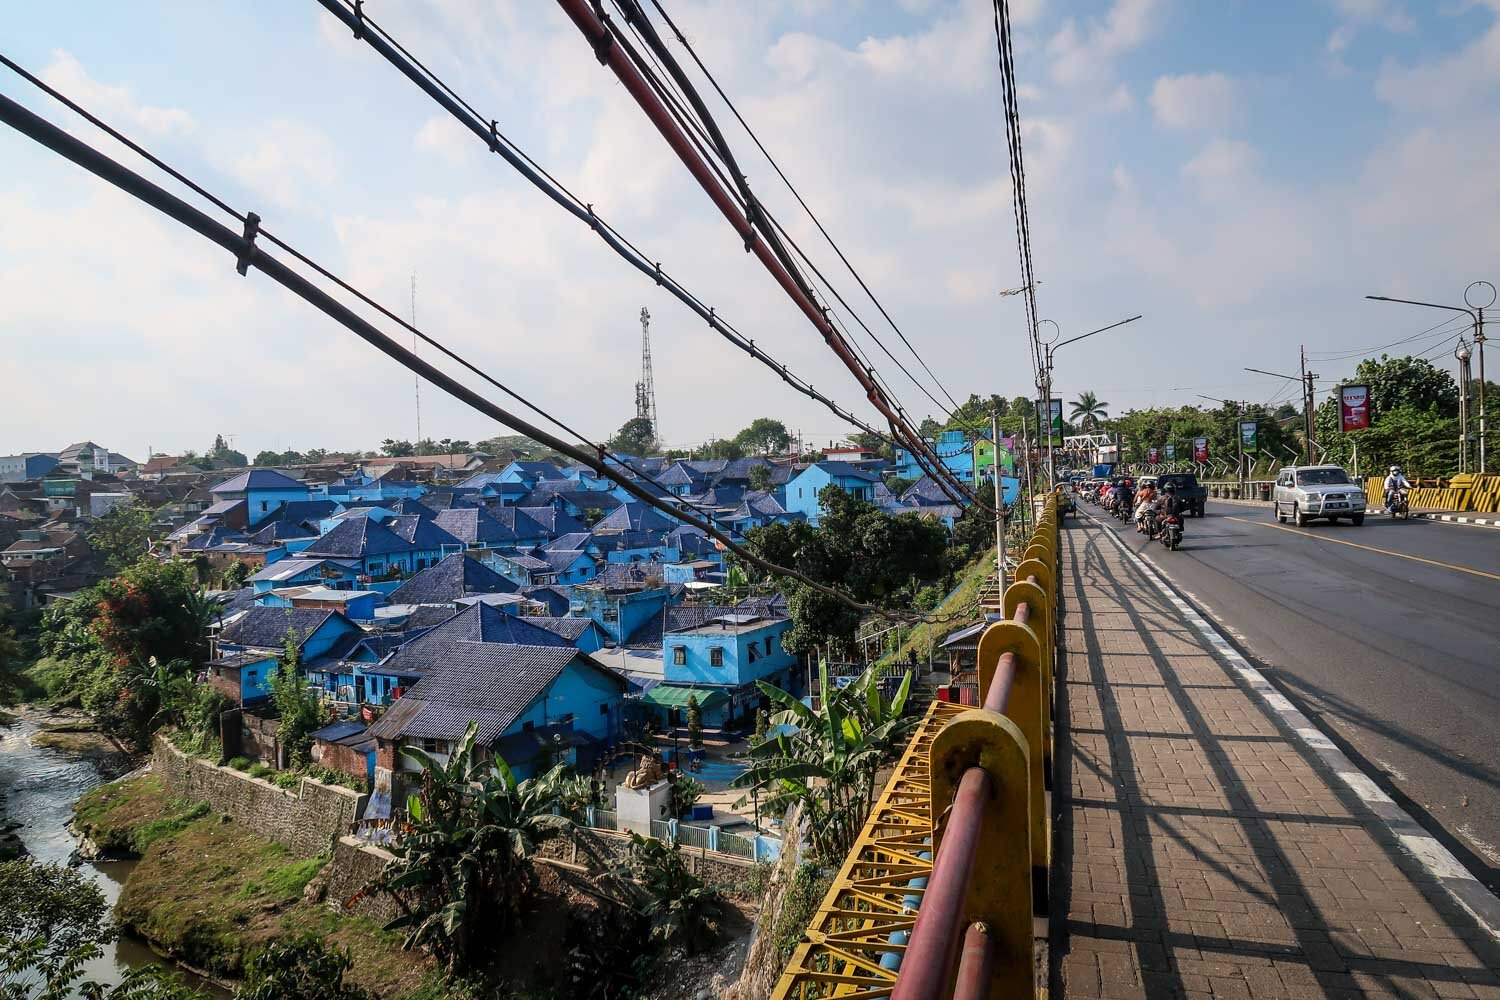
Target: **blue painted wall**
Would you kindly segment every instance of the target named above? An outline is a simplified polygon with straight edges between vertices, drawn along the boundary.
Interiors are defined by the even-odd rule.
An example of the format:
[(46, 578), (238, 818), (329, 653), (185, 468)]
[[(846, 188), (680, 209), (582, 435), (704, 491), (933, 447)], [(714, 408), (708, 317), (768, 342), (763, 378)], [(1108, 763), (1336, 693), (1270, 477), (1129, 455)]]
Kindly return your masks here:
[(874, 481), (843, 475), (833, 475), (818, 464), (809, 467), (788, 482), (784, 507), (789, 511), (803, 514), (811, 525), (816, 526), (822, 510), (817, 498), (819, 492), (829, 485), (835, 485), (856, 497), (868, 501), (873, 499)]
[(613, 643), (621, 643), (653, 616), (661, 614), (669, 595), (665, 587), (661, 589), (614, 593), (606, 591), (574, 590), (572, 594), (572, 614), (591, 618)]
[[(768, 621), (761, 627), (737, 633), (708, 626), (689, 632), (668, 633), (663, 639), (664, 677), (668, 682), (685, 684), (702, 683), (729, 686), (744, 685), (786, 669), (796, 664), (796, 657), (784, 649), (783, 636), (791, 627), (790, 619)], [(714, 648), (722, 652), (722, 664), (716, 667), (712, 661)], [(769, 639), (771, 645), (769, 655), (766, 644)], [(684, 662), (678, 663), (679, 654)]]

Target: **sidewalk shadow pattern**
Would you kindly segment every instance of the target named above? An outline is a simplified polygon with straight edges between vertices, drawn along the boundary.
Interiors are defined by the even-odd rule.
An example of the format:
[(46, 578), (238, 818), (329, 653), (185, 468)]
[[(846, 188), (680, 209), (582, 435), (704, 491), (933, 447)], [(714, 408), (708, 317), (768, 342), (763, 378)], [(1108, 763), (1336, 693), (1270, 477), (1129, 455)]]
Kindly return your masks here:
[(1060, 580), (1063, 605), (1056, 741), (1060, 752), (1054, 806), (1060, 837), (1052, 885), (1051, 994), (1068, 998), (1353, 997), (1500, 997), (1500, 947), (1397, 842), (1382, 823), (1233, 675), (1208, 644), (1102, 534), (1106, 527), (1075, 522), (1064, 531)]

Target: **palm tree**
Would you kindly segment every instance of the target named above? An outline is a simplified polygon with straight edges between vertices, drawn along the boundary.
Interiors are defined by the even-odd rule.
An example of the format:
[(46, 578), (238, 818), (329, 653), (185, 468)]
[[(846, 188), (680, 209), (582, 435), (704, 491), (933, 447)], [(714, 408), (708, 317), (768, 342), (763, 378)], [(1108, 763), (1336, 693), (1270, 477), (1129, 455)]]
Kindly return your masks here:
[(1085, 390), (1071, 405), (1070, 417), (1075, 420), (1081, 420), (1083, 429), (1088, 432), (1097, 429), (1109, 416), (1107, 411), (1108, 403), (1098, 400), (1094, 392)]

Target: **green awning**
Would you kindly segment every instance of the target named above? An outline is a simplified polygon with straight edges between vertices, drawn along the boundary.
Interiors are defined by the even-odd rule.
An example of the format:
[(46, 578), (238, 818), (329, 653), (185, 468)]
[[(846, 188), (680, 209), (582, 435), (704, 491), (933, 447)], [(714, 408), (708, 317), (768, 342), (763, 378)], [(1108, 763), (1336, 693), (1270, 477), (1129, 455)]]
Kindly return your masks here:
[(644, 693), (641, 699), (646, 703), (665, 708), (686, 708), (689, 696), (696, 696), (700, 709), (708, 709), (728, 702), (728, 696), (724, 691), (714, 688), (697, 688), (666, 684), (659, 684)]

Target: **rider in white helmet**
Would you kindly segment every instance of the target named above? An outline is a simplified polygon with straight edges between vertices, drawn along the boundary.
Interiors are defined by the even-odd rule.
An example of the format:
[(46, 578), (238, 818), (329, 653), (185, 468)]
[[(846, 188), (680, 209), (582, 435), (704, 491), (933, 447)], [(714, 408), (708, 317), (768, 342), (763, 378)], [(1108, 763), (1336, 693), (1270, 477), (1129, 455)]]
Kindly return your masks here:
[(1405, 477), (1399, 465), (1392, 465), (1383, 485), (1385, 501), (1388, 507), (1395, 492), (1399, 490), (1409, 490), (1412, 485)]

